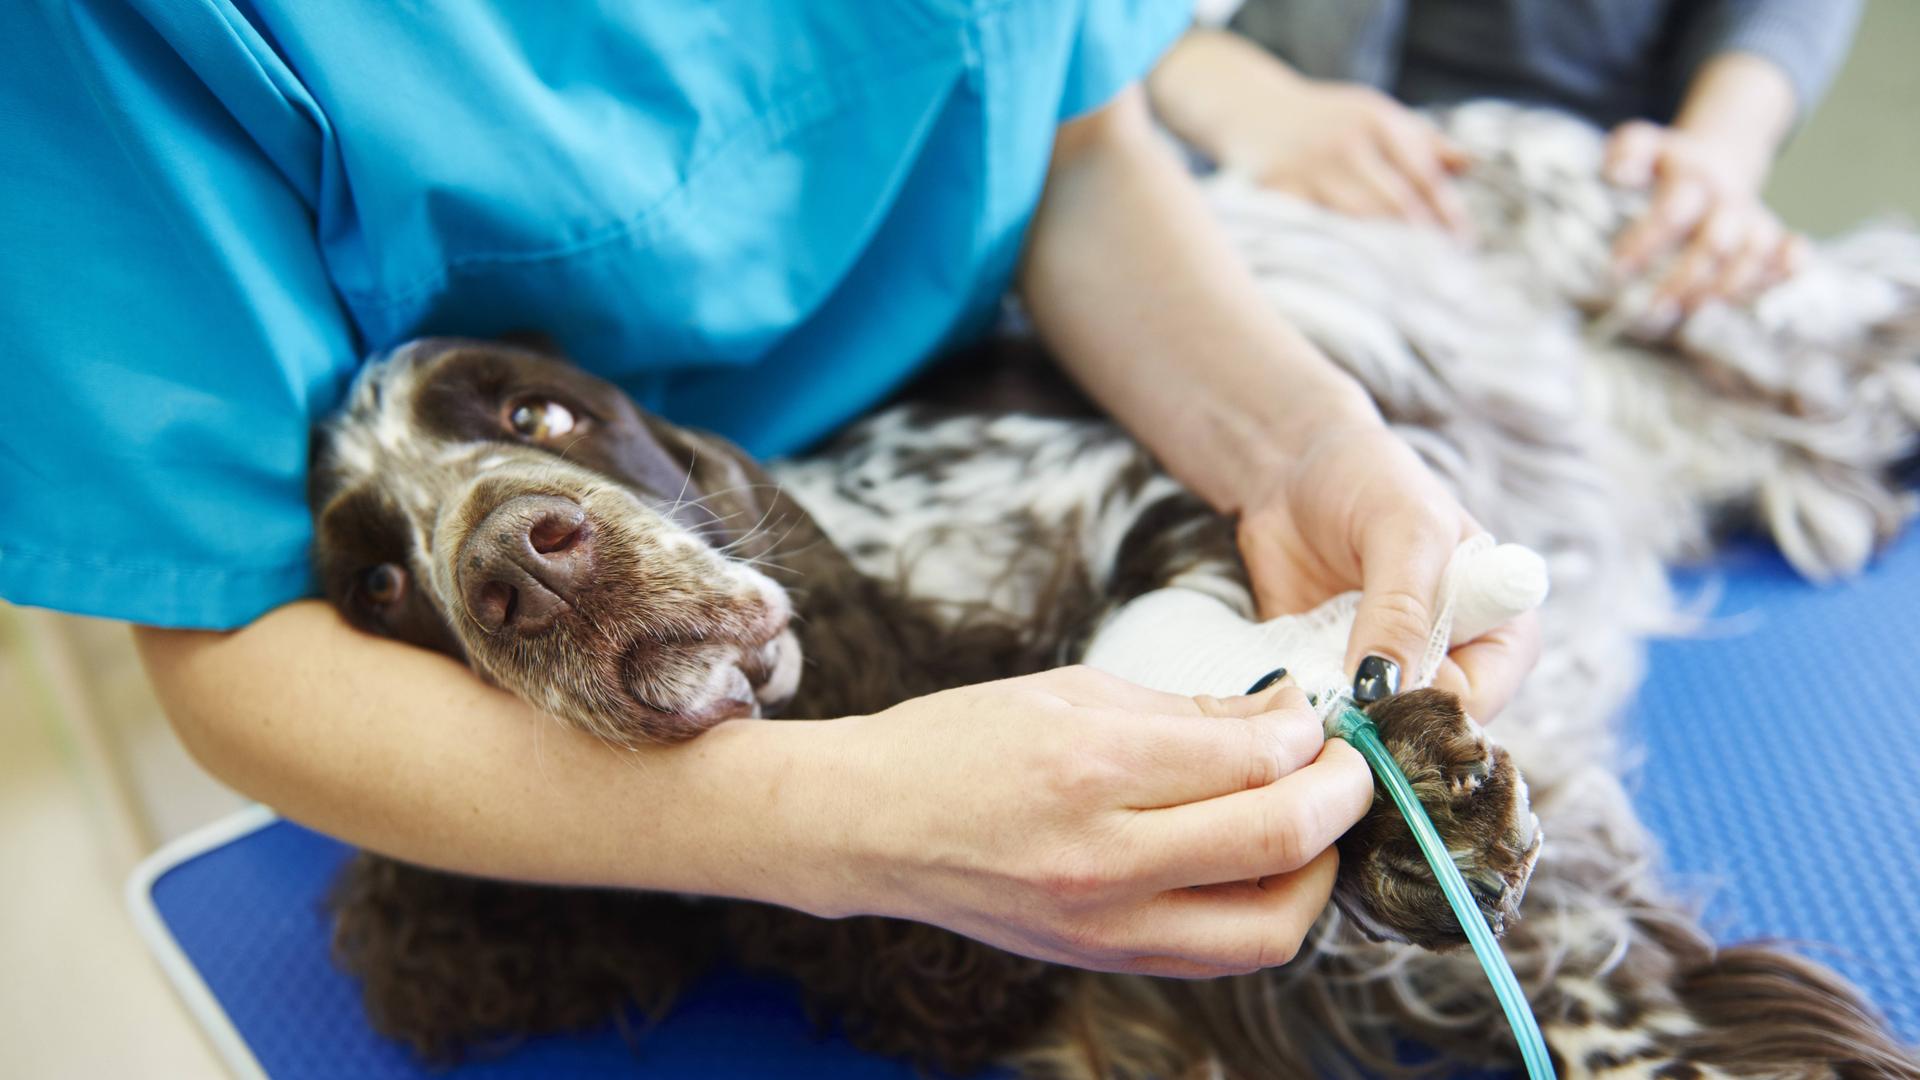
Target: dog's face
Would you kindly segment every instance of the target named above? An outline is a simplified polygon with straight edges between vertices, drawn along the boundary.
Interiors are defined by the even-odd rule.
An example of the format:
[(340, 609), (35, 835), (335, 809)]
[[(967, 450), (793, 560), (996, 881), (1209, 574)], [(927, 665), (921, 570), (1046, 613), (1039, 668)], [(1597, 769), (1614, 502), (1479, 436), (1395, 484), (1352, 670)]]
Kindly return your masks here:
[(396, 350), (364, 371), (343, 413), (317, 431), (311, 492), (319, 573), (326, 596), (356, 627), (463, 658), (485, 677), (550, 713), (614, 742), (685, 739), (729, 718), (758, 715), (793, 696), (801, 661), (786, 592), (748, 562), (769, 550), (768, 510), (776, 498), (757, 469), (733, 446), (642, 415), (620, 390), (550, 356), (500, 343), (426, 338)]

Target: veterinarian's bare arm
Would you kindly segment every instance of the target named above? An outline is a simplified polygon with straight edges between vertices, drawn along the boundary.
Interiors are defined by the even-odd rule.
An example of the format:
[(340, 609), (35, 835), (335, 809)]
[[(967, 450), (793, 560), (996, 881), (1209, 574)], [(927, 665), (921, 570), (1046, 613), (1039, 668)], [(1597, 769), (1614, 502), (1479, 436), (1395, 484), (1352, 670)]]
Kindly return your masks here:
[(443, 656), (358, 633), (320, 602), (300, 602), (273, 611), (242, 630), (224, 634), (146, 629), (135, 631), (143, 659), (177, 732), (196, 758), (223, 781), (294, 818), (355, 843), (427, 865), (493, 876), (743, 895), (780, 891), (784, 884), (750, 881), (771, 843), (797, 840), (768, 833), (783, 800), (780, 755), (796, 752), (813, 725), (754, 725), (751, 741), (723, 729), (688, 745), (619, 751), (543, 716)]
[(821, 915), (884, 914), (935, 923), (1019, 953), (1079, 966), (1167, 975), (1212, 976), (1285, 962), (1329, 899), (1337, 860), (1330, 846), (1373, 802), (1370, 772), (1349, 746), (1323, 743), (1320, 724), (1296, 688), (1222, 702), (1162, 695), (1080, 667), (915, 698), (875, 716), (815, 722), (731, 720), (684, 744), (619, 751), (531, 710), (439, 655), (356, 633), (320, 602), (282, 607), (232, 634), (142, 629), (135, 636), (162, 703), (194, 757), (226, 782), (292, 817), (360, 845), (421, 864), (489, 876), (732, 896), (783, 904)]
[(1075, 377), (1116, 417), (1151, 447), (1180, 480), (1223, 511), (1243, 510), (1267, 474), (1293, 454), (1305, 430), (1343, 420), (1378, 425), (1378, 415), (1367, 395), (1295, 330), (1274, 315), (1221, 234), (1182, 165), (1152, 129), (1141, 94), (1135, 89), (1101, 111), (1061, 127), (1046, 192), (1036, 216), (1021, 274), (1021, 288), (1043, 335)]
[[(1021, 288), (1039, 331), (1075, 377), (1182, 481), (1217, 508), (1240, 516), (1240, 541), (1263, 612), (1300, 612), (1342, 591), (1364, 590), (1346, 663), (1350, 672), (1374, 655), (1410, 670), (1425, 648), (1441, 574), (1457, 543), (1480, 530), (1405, 444), (1387, 429), (1365, 392), (1268, 306), (1241, 258), (1230, 248), (1184, 167), (1152, 128), (1137, 90), (1096, 113), (1063, 125), (1021, 273)], [(1537, 655), (1537, 629), (1523, 619), (1453, 652), (1438, 681), (1464, 694), (1476, 716), (1489, 717), (1510, 695)]]

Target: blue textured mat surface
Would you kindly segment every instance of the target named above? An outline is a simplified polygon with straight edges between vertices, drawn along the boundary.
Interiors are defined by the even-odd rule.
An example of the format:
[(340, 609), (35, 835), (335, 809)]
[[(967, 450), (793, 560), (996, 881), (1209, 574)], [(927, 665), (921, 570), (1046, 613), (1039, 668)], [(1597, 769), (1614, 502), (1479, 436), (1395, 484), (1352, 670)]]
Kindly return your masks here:
[(816, 1037), (791, 990), (729, 972), (711, 976), (691, 991), (668, 1021), (648, 1034), (637, 1050), (610, 1027), (593, 1035), (532, 1040), (506, 1055), (448, 1070), (430, 1070), (416, 1063), (403, 1048), (373, 1035), (363, 1019), (356, 985), (331, 966), (320, 902), (335, 871), (350, 853), (346, 846), (289, 822), (277, 822), (182, 864), (158, 878), (151, 893), (161, 916), (268, 1075), (278, 1080), (469, 1078), (683, 1078), (782, 1077), (860, 1080), (909, 1080), (919, 1075), (902, 1063), (861, 1055), (841, 1039)]
[(1785, 939), (1865, 987), (1905, 1038), (1920, 1042), (1920, 692), (1920, 533), (1910, 533), (1859, 579), (1823, 589), (1799, 580), (1774, 551), (1748, 546), (1730, 551), (1711, 572), (1675, 575), (1680, 589), (1724, 588), (1704, 635), (1655, 644), (1630, 730), (1646, 749), (1646, 763), (1634, 782), (1636, 804), (1665, 845), (1669, 881), (1710, 889), (1705, 922), (1719, 940)]
[[(1683, 588), (1717, 577), (1725, 584), (1712, 637), (1658, 644), (1634, 722), (1649, 750), (1636, 801), (1665, 841), (1674, 876), (1715, 886), (1708, 924), (1724, 939), (1768, 936), (1823, 944), (1812, 951), (1865, 986), (1907, 1037), (1920, 1037), (1920, 697), (1920, 535), (1910, 536), (1860, 581), (1825, 590), (1804, 584), (1772, 553), (1746, 549), (1730, 555), (1712, 575), (1684, 575)], [(430, 1073), (364, 1027), (354, 986), (330, 966), (319, 901), (346, 848), (295, 825), (278, 823), (178, 865), (156, 880), (152, 895), (159, 913), (267, 1072), (276, 1078), (553, 1077), (913, 1077), (904, 1064), (862, 1056), (838, 1039), (814, 1036), (789, 990), (729, 973), (707, 979), (636, 1052), (612, 1030), (588, 1037), (535, 1040), (503, 1058)]]

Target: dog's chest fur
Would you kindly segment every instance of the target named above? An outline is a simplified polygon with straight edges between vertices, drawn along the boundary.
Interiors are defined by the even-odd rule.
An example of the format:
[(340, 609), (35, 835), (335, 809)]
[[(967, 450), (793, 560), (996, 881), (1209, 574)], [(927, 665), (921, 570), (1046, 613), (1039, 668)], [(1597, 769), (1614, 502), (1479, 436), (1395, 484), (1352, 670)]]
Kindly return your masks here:
[[(801, 461), (777, 463), (769, 469), (862, 575), (885, 582), (939, 614), (944, 622), (989, 618), (1038, 630), (1060, 629), (1060, 618), (1082, 619), (1140, 590), (1127, 576), (1153, 547), (1160, 553), (1185, 550), (1178, 583), (1210, 592), (1244, 612), (1252, 603), (1225, 523), (1158, 467), (1142, 448), (1108, 422), (1019, 415), (941, 416), (926, 408), (902, 407), (884, 412), (854, 428), (825, 452)], [(1066, 640), (1054, 662), (1071, 661), (1074, 641)], [(1167, 574), (1166, 558), (1155, 558), (1156, 576)]]

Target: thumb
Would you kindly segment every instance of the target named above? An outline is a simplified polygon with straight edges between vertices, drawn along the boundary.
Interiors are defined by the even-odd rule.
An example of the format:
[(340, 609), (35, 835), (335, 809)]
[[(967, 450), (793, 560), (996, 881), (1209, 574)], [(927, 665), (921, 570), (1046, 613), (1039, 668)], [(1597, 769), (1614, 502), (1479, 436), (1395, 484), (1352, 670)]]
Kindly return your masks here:
[(1362, 568), (1363, 588), (1348, 646), (1347, 669), (1356, 672), (1354, 698), (1364, 705), (1399, 691), (1403, 673), (1414, 672), (1424, 659), (1433, 627), (1439, 589), (1455, 545), (1436, 538), (1434, 530), (1383, 529), (1374, 533), (1381, 538), (1364, 550)]
[(1619, 125), (1607, 140), (1603, 170), (1606, 179), (1617, 186), (1636, 189), (1648, 187), (1652, 182), (1661, 136), (1661, 128), (1646, 121), (1635, 120)]

